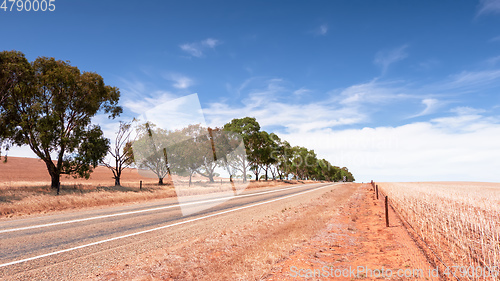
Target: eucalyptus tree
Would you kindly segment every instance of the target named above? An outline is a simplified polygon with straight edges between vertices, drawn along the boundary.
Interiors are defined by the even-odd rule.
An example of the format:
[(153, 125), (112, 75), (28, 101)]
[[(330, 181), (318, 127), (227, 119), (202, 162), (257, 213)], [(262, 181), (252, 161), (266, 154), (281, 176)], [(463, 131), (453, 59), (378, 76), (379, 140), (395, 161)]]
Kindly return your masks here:
[(137, 126), (137, 139), (133, 141), (131, 150), (129, 150), (130, 155), (138, 168), (148, 170), (155, 174), (158, 179), (158, 184), (163, 186), (165, 177), (170, 177), (171, 175), (170, 166), (166, 148), (169, 144), (168, 141), (169, 131), (161, 128), (157, 128), (156, 125), (150, 122), (145, 123)]
[(168, 151), (172, 157), (171, 161), (174, 173), (184, 176), (189, 176), (189, 187), (192, 183), (192, 176), (198, 171), (204, 162), (202, 146), (199, 145), (200, 140), (199, 139), (206, 131), (199, 124), (195, 125), (190, 125), (180, 130), (171, 133), (180, 135), (174, 139), (176, 139), (175, 143), (168, 147)]
[(102, 164), (112, 171), (115, 182), (115, 186), (121, 186), (121, 175), (124, 169), (130, 165), (133, 161), (133, 156), (129, 152), (131, 148), (131, 141), (130, 137), (132, 132), (132, 126), (131, 122), (120, 122), (118, 132), (117, 130), (114, 145), (109, 147), (108, 152), (111, 157), (111, 161), (103, 160)]
[(33, 152), (45, 163), (51, 178), (51, 186), (60, 192), (60, 174), (68, 174), (77, 177), (89, 178), (92, 171), (105, 156), (109, 146), (109, 140), (103, 137), (103, 133), (100, 127), (91, 123), (92, 117), (101, 112), (108, 114), (111, 119), (117, 116), (123, 111), (117, 104), (120, 96), (118, 88), (105, 85), (102, 77), (95, 72), (82, 72), (67, 61), (57, 60), (53, 58), (41, 57), (30, 63), (21, 52), (13, 51), (5, 51), (0, 53), (0, 83), (1, 87), (0, 120), (0, 139), (8, 140), (13, 145), (28, 145)]
[(202, 163), (200, 167), (197, 172), (200, 175), (208, 178), (212, 184), (216, 175), (216, 168), (226, 162), (227, 148), (225, 145), (223, 135), (223, 129), (219, 128), (207, 128), (207, 134), (201, 134), (198, 138), (197, 144), (201, 150)]
[[(237, 170), (242, 173), (243, 182), (247, 182), (247, 172), (250, 168), (250, 164), (248, 160), (249, 155), (252, 154), (252, 150), (250, 146), (251, 141), (260, 130), (260, 126), (256, 119), (251, 117), (246, 117), (244, 118), (237, 118), (232, 120), (228, 123), (224, 125), (223, 129), (237, 134), (242, 138), (245, 147), (244, 151), (240, 150), (236, 150), (235, 153), (231, 154), (228, 160), (230, 166), (235, 170)], [(233, 142), (235, 141), (233, 138)]]

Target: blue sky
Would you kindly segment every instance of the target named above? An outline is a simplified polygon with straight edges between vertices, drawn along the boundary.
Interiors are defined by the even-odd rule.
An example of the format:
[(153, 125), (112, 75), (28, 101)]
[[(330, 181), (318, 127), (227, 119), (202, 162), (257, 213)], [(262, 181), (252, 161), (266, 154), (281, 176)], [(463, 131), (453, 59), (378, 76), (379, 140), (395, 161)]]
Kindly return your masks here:
[[(122, 93), (121, 104), (126, 110), (119, 120), (128, 120), (161, 102), (197, 93), (208, 125), (219, 126), (232, 119), (247, 116), (256, 117), (265, 130), (276, 132), (293, 144), (307, 146), (334, 164), (349, 167), (358, 180), (399, 181), (456, 180), (500, 181), (500, 28), (500, 1), (257, 1), (57, 1), (55, 12), (0, 12), (1, 35), (0, 50), (21, 50), (31, 61), (42, 55), (70, 61), (84, 71), (94, 71), (103, 76), (107, 84), (119, 87)], [(98, 121), (111, 138), (117, 123), (98, 116)], [(25, 149), (13, 149), (8, 155), (30, 155)]]

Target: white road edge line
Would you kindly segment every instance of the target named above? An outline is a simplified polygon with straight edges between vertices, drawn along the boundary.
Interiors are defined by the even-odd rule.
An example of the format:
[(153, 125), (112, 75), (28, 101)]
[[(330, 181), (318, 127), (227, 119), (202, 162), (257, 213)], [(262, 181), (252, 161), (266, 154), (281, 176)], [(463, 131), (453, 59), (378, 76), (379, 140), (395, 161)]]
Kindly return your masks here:
[[(3, 233), (18, 231), (32, 229), (46, 227), (60, 225), (79, 222), (94, 220), (127, 215), (135, 214), (154, 211), (178, 207), (182, 204), (176, 204), (167, 206), (148, 209), (120, 213), (93, 217), (88, 218), (57, 222), (53, 223), (30, 226), (11, 229), (0, 230), (0, 234)], [(300, 186), (279, 189), (257, 193), (239, 195), (235, 196), (230, 196), (213, 199), (201, 201), (190, 202), (186, 203), (182, 203), (183, 206), (200, 204), (225, 200), (237, 197), (245, 197), (277, 192), (285, 190), (291, 190), (297, 188), (305, 186), (303, 185), (298, 185)]]
[(204, 216), (185, 221), (175, 223), (151, 229), (138, 232), (116, 237), (111, 238), (87, 244), (66, 249), (53, 252), (33, 257), (15, 261), (3, 264), (0, 264), (0, 268), (21, 263), (42, 258), (71, 251), (88, 247), (108, 242), (125, 238), (159, 230), (200, 220), (228, 213), (257, 206), (270, 203), (300, 195), (332, 186), (330, 183), (329, 185), (321, 186), (317, 188), (301, 192), (283, 197), (242, 207)]

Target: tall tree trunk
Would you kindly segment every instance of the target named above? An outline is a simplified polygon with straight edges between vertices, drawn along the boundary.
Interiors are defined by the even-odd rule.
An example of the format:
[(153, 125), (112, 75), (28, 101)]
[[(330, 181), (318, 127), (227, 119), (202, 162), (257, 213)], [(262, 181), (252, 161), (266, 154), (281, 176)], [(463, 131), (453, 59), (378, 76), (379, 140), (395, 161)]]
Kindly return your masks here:
[(210, 183), (214, 183), (214, 181), (215, 183), (214, 178), (212, 173), (209, 173), (208, 177), (209, 175), (209, 181)]
[(163, 180), (163, 178), (159, 178), (158, 185), (164, 185)]
[(190, 173), (189, 180), (189, 188), (191, 186), (192, 182), (192, 173)]
[(255, 173), (256, 178), (254, 179), (257, 181), (259, 181), (259, 178), (258, 177), (259, 173)]
[(266, 167), (265, 172), (265, 180), (268, 181), (268, 167)]
[(243, 158), (242, 163), (242, 168), (243, 178), (243, 182), (246, 183), (247, 181), (247, 172), (246, 174), (247, 167), (246, 162)]
[(51, 188), (56, 189), (57, 189), (57, 195), (61, 194), (60, 193), (60, 174), (56, 173), (51, 173), (49, 172), (51, 176)]
[(115, 182), (115, 186), (121, 186), (121, 175), (122, 171), (121, 169), (123, 168), (119, 167), (116, 169)]
[(49, 174), (51, 177), (51, 188), (56, 189), (57, 191), (57, 195), (61, 194), (60, 193), (60, 172), (56, 167), (50, 158), (48, 160), (44, 160), (45, 163), (47, 167)]

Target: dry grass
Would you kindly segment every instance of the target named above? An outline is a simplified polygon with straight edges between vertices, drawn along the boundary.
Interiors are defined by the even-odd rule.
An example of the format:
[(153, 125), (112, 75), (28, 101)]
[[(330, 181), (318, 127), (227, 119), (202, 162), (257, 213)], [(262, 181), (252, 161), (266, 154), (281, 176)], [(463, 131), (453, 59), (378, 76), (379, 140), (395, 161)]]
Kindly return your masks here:
[(122, 187), (97, 187), (91, 188), (87, 186), (64, 186), (61, 193), (58, 197), (53, 189), (47, 186), (44, 187), (4, 188), (0, 191), (0, 217), (8, 217), (50, 212), (71, 209), (117, 204), (122, 203), (142, 201), (176, 196), (173, 188), (168, 186), (162, 187), (148, 187), (139, 192), (138, 188)]
[[(155, 184), (156, 180), (150, 180), (144, 183), (141, 191), (138, 184), (130, 183), (118, 187), (112, 186), (96, 186), (89, 184), (83, 184), (63, 185), (61, 189), (61, 193), (58, 197), (55, 190), (51, 189), (47, 182), (37, 182), (38, 186), (15, 184), (14, 187), (0, 187), (0, 217), (9, 217), (44, 213), (72, 209), (86, 208), (100, 206), (107, 206), (124, 203), (138, 202), (179, 196), (174, 189), (181, 190), (183, 196), (196, 195), (232, 191), (232, 186), (228, 183), (210, 183), (199, 181), (189, 187), (186, 180), (177, 180), (162, 186)], [(270, 186), (277, 186), (297, 184), (303, 182), (293, 181), (283, 181), (253, 182), (253, 181), (248, 184), (237, 183), (235, 187), (239, 190), (244, 189), (260, 188)]]
[(458, 268), (452, 269), (462, 279), (484, 279), (464, 276), (462, 269), (475, 268), (483, 269), (487, 267), (493, 270), (500, 265), (500, 184), (478, 183), (383, 183), (379, 185), (382, 191), (388, 195), (394, 207), (425, 241), (440, 260), (444, 261), (449, 267), (458, 266)]
[[(50, 178), (45, 165), (41, 160), (32, 158), (8, 157), (7, 163), (0, 162), (0, 217), (9, 217), (51, 212), (56, 211), (144, 201), (178, 196), (175, 191), (182, 191), (182, 196), (195, 195), (219, 192), (232, 191), (233, 186), (229, 184), (228, 179), (222, 179), (224, 184), (220, 183), (221, 178), (216, 178), (216, 183), (208, 183), (206, 179), (200, 176), (193, 177), (193, 185), (189, 187), (187, 178), (173, 176), (172, 180), (166, 185), (161, 186), (157, 185), (158, 179), (145, 177), (136, 170), (128, 168), (123, 171), (121, 179), (122, 187), (115, 187), (111, 171), (105, 167), (100, 166), (96, 168), (89, 179), (78, 179), (68, 176), (61, 176), (61, 196), (56, 196), (56, 191), (50, 188)], [(265, 181), (242, 183), (241, 180), (236, 180), (236, 190), (303, 183), (303, 181)], [(143, 184), (143, 190), (139, 189), (141, 180)]]

